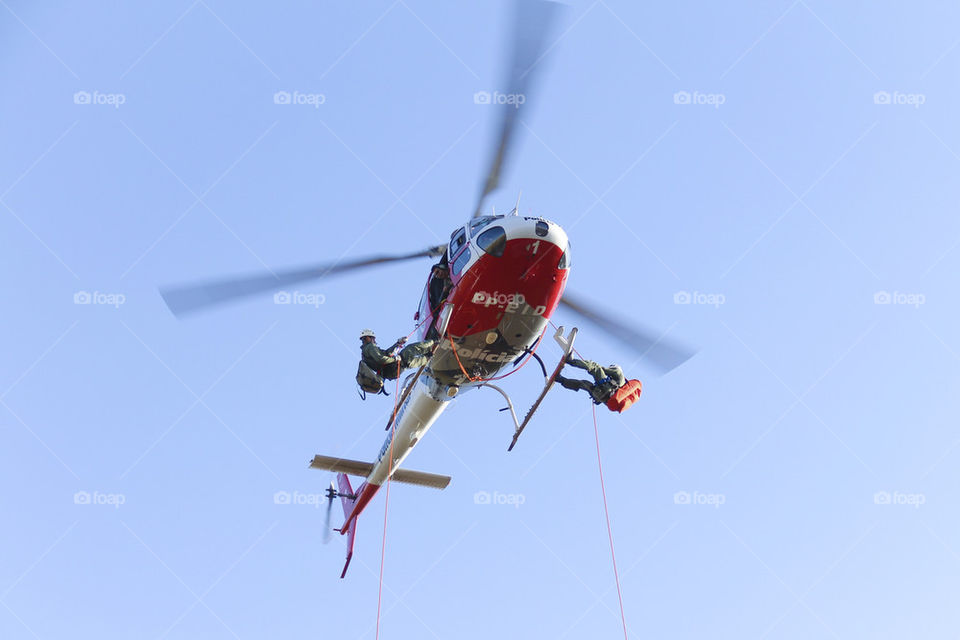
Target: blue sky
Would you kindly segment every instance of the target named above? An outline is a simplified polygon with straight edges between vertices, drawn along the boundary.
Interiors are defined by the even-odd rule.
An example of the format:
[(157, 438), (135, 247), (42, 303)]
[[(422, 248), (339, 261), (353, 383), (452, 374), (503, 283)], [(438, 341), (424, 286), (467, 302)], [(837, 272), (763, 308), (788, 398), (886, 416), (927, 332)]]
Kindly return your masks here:
[[(154, 4), (2, 1), (0, 74), (0, 277), (5, 301), (0, 345), (0, 507), (0, 638), (257, 638), (319, 633), (349, 638), (373, 638), (384, 503), (380, 496), (360, 520), (354, 565), (341, 582), (342, 540), (321, 545), (322, 510), (313, 504), (331, 478), (306, 466), (314, 452), (370, 460), (382, 441), (389, 400), (359, 401), (353, 380), (359, 328), (397, 337), (409, 333), (429, 262), (416, 262), (301, 287), (317, 304), (277, 305), (268, 295), (179, 322), (166, 310), (157, 286), (381, 252), (415, 251), (445, 239), (472, 211), (495, 120), (494, 108), (474, 102), (474, 93), (499, 89), (509, 3), (284, 2), (249, 8), (214, 0)], [(569, 288), (626, 319), (698, 346), (698, 356), (667, 376), (656, 378), (615, 342), (584, 324), (577, 345), (585, 356), (622, 365), (645, 381), (645, 397), (623, 416), (598, 413), (602, 461), (630, 637), (839, 638), (954, 637), (960, 588), (958, 385), (957, 271), (960, 263), (958, 80), (960, 7), (948, 2), (636, 3), (606, 0), (569, 3), (525, 116), (516, 155), (491, 205), (507, 211), (522, 188), (521, 210), (563, 224), (574, 248)], [(390, 492), (381, 630), (383, 637), (617, 637), (622, 634), (597, 471), (594, 428), (586, 396), (556, 390), (510, 455), (511, 428), (498, 395), (480, 390), (458, 399), (406, 462), (410, 468), (454, 476), (444, 492), (397, 485)], [(541, 386), (533, 369), (507, 379), (517, 405), (531, 402)], [(301, 104), (275, 104), (278, 90), (297, 96)], [(477, 504), (481, 491), (513, 504)]]

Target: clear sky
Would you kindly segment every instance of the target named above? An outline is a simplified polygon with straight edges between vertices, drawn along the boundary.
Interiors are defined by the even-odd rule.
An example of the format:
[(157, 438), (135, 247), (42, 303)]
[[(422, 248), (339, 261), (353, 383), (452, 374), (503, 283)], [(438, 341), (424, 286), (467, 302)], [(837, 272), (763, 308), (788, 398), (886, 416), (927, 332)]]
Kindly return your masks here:
[[(164, 307), (157, 286), (370, 254), (418, 250), (446, 239), (472, 212), (496, 114), (473, 94), (499, 89), (510, 5), (506, 2), (461, 3), (177, 0), (151, 3), (1, 1), (0, 6), (0, 286), (4, 301), (0, 339), (0, 638), (373, 638), (385, 501), (379, 496), (360, 520), (354, 566), (342, 582), (343, 541), (321, 545), (322, 509), (315, 506), (330, 476), (306, 467), (315, 452), (371, 460), (379, 449), (390, 399), (359, 400), (353, 379), (361, 327), (393, 339), (410, 331), (429, 260), (302, 286), (300, 304), (276, 305), (270, 295), (180, 321)], [(667, 376), (655, 377), (618, 344), (585, 324), (577, 346), (586, 357), (621, 364), (646, 383), (643, 400), (623, 416), (598, 412), (601, 454), (630, 638), (955, 638), (960, 616), (959, 446), (960, 327), (958, 313), (960, 165), (960, 6), (953, 2), (639, 2), (574, 0), (563, 15), (503, 187), (488, 203), (507, 211), (522, 188), (521, 210), (563, 224), (574, 244), (570, 289), (625, 318), (699, 347), (698, 356)], [(511, 454), (505, 451), (513, 428), (493, 391), (459, 397), (405, 464), (454, 478), (445, 492), (399, 485), (390, 492), (381, 634), (384, 638), (613, 637), (622, 635), (598, 476), (593, 423), (586, 395), (555, 390)], [(507, 380), (518, 407), (531, 403), (541, 385), (534, 368)], [(478, 491), (506, 504), (477, 504)]]

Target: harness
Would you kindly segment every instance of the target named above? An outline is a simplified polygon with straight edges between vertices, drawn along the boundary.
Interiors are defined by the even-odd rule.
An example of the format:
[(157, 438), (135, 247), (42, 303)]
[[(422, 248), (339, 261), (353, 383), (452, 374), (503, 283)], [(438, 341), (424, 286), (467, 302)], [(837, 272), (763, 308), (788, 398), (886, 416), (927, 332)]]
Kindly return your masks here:
[(617, 388), (613, 386), (612, 377), (608, 376), (594, 383), (594, 390), (604, 390), (601, 398), (596, 397), (592, 394), (590, 395), (595, 405), (605, 404), (612, 396), (616, 394)]

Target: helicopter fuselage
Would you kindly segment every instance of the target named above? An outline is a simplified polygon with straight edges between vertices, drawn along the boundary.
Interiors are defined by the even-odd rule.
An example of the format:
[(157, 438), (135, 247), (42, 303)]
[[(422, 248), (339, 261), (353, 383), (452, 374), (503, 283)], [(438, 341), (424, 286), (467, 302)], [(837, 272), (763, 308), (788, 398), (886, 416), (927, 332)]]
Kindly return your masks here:
[(432, 326), (441, 341), (426, 371), (439, 384), (457, 387), (494, 376), (535, 344), (560, 301), (569, 273), (569, 240), (560, 226), (548, 220), (510, 215), (481, 217), (452, 233), (447, 253), (452, 288), (440, 309), (431, 309), (428, 280), (416, 319), (420, 321), (420, 336), (425, 339)]
[(569, 239), (560, 226), (548, 220), (510, 215), (478, 218), (453, 233), (446, 254), (452, 286), (443, 304), (431, 309), (429, 279), (416, 317), (422, 340), (433, 327), (441, 340), (426, 369), (398, 409), (387, 437), (381, 447), (371, 472), (357, 493), (356, 505), (341, 531), (346, 531), (350, 523), (412, 450), (455, 396), (488, 380), (535, 346), (560, 301), (570, 269)]

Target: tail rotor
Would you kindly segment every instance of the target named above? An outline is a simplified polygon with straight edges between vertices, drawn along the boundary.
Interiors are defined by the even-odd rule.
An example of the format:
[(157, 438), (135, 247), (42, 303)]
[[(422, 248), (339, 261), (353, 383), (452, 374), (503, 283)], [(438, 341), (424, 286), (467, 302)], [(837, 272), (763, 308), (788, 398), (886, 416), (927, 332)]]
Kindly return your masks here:
[(338, 496), (334, 483), (331, 481), (330, 486), (326, 489), (327, 503), (322, 540), (323, 544), (329, 543), (332, 537), (331, 520), (331, 512), (334, 501)]

